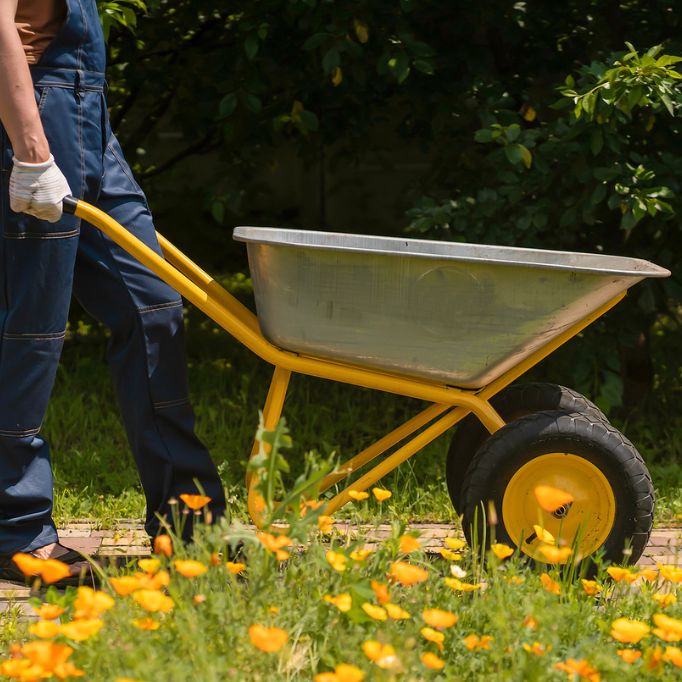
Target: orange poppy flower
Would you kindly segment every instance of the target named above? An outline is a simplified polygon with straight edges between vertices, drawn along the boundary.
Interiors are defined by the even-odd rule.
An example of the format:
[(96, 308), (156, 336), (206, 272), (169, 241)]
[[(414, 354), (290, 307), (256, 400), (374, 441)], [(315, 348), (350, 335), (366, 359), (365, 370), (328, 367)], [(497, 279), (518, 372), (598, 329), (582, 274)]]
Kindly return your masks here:
[(435, 643), (439, 650), (443, 651), (444, 634), (430, 627), (423, 627), (420, 631), (423, 637), (429, 641)]
[(324, 601), (333, 605), (337, 608), (342, 612), (347, 612), (351, 609), (352, 605), (352, 599), (350, 594), (346, 593), (343, 593), (336, 596), (326, 595), (323, 597)]
[(552, 534), (541, 526), (534, 523), (533, 528), (535, 533), (538, 539), (543, 543), (548, 545), (552, 545), (556, 544), (556, 540)]
[(206, 601), (206, 596), (203, 594), (195, 594), (192, 598), (192, 602), (196, 605), (200, 605)]
[(115, 603), (114, 599), (109, 595), (100, 591), (96, 591), (89, 587), (83, 586), (78, 588), (77, 597), (74, 602), (74, 619), (97, 619), (100, 615), (113, 607)]
[(154, 575), (160, 568), (160, 561), (157, 559), (149, 558), (147, 559), (142, 559), (138, 560), (138, 565), (144, 572)]
[(559, 508), (569, 505), (573, 503), (575, 499), (571, 493), (548, 485), (539, 485), (534, 488), (534, 494), (539, 505), (543, 510), (551, 514), (555, 513)]
[(333, 530), (333, 517), (325, 515), (320, 515), (317, 520), (318, 529), (324, 534), (330, 534)]
[(233, 574), (237, 575), (245, 571), (247, 567), (245, 563), (227, 561), (225, 565), (228, 571)]
[(657, 592), (652, 595), (652, 599), (662, 608), (675, 604), (677, 602), (677, 598), (675, 594), (671, 593), (665, 593)]
[(432, 652), (427, 652), (422, 654), (420, 658), (421, 661), (424, 666), (432, 670), (439, 670), (443, 669), (445, 665), (445, 661)]
[(673, 663), (677, 668), (682, 668), (682, 650), (678, 647), (669, 646), (671, 647), (666, 647), (665, 653), (663, 656), (663, 660)]
[(346, 570), (347, 558), (344, 554), (331, 550), (327, 551), (325, 556), (327, 561), (335, 571), (339, 572), (343, 572)]
[(160, 570), (152, 576), (148, 574), (140, 572), (136, 572), (133, 576), (138, 582), (140, 589), (144, 589), (159, 590), (170, 584), (170, 576), (168, 572), (164, 570)]
[(547, 591), (555, 595), (559, 595), (561, 591), (560, 584), (552, 579), (547, 573), (543, 573), (540, 578), (543, 588)]
[(143, 589), (133, 593), (132, 597), (141, 607), (150, 612), (158, 612), (169, 613), (174, 607), (174, 603), (173, 599), (156, 590), (149, 590)]
[(463, 639), (466, 648), (470, 651), (481, 649), (490, 650), (490, 644), (493, 640), (493, 636), (485, 635), (479, 636), (472, 633)]
[(362, 682), (365, 677), (365, 673), (355, 666), (348, 664), (340, 664), (335, 667), (335, 672), (326, 672), (317, 674), (314, 678), (315, 682)]
[(422, 568), (406, 562), (400, 561), (396, 561), (391, 564), (389, 576), (404, 586), (408, 586), (426, 581), (428, 577), (428, 571)]
[(576, 675), (581, 679), (589, 680), (587, 682), (600, 682), (600, 675), (597, 670), (590, 665), (586, 659), (577, 660), (572, 658), (564, 662), (556, 663), (553, 667), (558, 670), (565, 671), (571, 680), (574, 680)]
[(390, 601), (390, 596), (387, 584), (381, 583), (377, 582), (379, 581), (371, 580), (371, 587), (376, 597), (379, 604), (384, 604)]
[(421, 545), (417, 538), (413, 536), (409, 535), (402, 535), (399, 539), (399, 551), (403, 553), (409, 553), (421, 550)]
[(165, 534), (157, 536), (154, 540), (153, 550), (155, 554), (163, 554), (167, 557), (169, 557), (173, 554), (172, 540), (170, 536)]
[(147, 631), (154, 631), (160, 628), (160, 622), (154, 619), (149, 617), (134, 619), (131, 621), (134, 626), (139, 629)]
[(462, 581), (457, 578), (451, 577), (445, 577), (443, 580), (447, 586), (454, 590), (464, 592), (471, 592), (482, 588), (482, 584), (473, 584), (467, 583)]
[(500, 543), (496, 543), (491, 545), (491, 549), (497, 558), (501, 560), (505, 559), (514, 554), (514, 549), (505, 544)]
[(629, 584), (634, 582), (639, 577), (637, 573), (633, 573), (628, 569), (620, 567), (612, 566), (607, 568), (607, 572), (611, 577), (614, 581), (618, 582), (623, 581)]
[(260, 650), (269, 653), (278, 651), (288, 642), (288, 633), (283, 629), (276, 627), (268, 627), (258, 624), (254, 624), (249, 627), (249, 636), (252, 644)]
[(595, 581), (582, 578), (581, 581), (582, 586), (585, 593), (590, 596), (595, 596), (602, 591), (602, 586)]
[(381, 668), (390, 670), (400, 667), (400, 662), (396, 655), (394, 648), (388, 644), (384, 644), (375, 640), (368, 640), (363, 643), (362, 648), (368, 659)]
[(120, 596), (126, 596), (141, 588), (140, 584), (138, 579), (132, 576), (123, 576), (119, 577), (110, 577), (109, 581), (116, 593)]
[(358, 562), (363, 561), (372, 553), (372, 549), (361, 548), (353, 551), (350, 554), (350, 558), (354, 561)]
[(659, 572), (661, 577), (673, 583), (678, 583), (682, 582), (682, 567), (678, 567), (671, 565), (662, 565), (658, 565)]
[(212, 498), (204, 495), (194, 494), (182, 494), (178, 496), (186, 505), (186, 506), (193, 510), (199, 510), (204, 507), (210, 502)]
[(524, 617), (523, 623), (524, 627), (528, 628), (529, 629), (536, 629), (538, 625), (538, 624), (537, 620), (531, 615), (529, 614)]
[(662, 614), (656, 614), (652, 617), (657, 627), (653, 631), (656, 636), (667, 642), (676, 642), (682, 640), (682, 621)]
[(628, 643), (638, 643), (642, 638), (647, 636), (650, 631), (650, 627), (645, 622), (624, 618), (618, 618), (612, 622), (610, 635), (619, 642)]
[(69, 639), (80, 642), (88, 639), (98, 633), (104, 624), (101, 619), (79, 619), (61, 626), (61, 633)]
[(574, 551), (569, 547), (559, 547), (552, 545), (546, 545), (542, 544), (539, 548), (540, 553), (544, 556), (548, 563), (565, 563)]
[(67, 645), (59, 644), (46, 640), (40, 640), (38, 641), (32, 641), (22, 646), (20, 650), (21, 654), (32, 664), (39, 667), (45, 673), (50, 673), (66, 662), (73, 652), (73, 648)]
[(551, 645), (546, 646), (536, 641), (531, 644), (523, 643), (522, 646), (524, 650), (536, 656), (543, 656), (552, 649)]
[(452, 627), (458, 620), (458, 616), (454, 613), (436, 608), (424, 609), (422, 613), (423, 620), (430, 626), (434, 628), (441, 629)]
[(398, 605), (389, 602), (383, 605), (390, 619), (397, 620), (411, 619), (411, 614)]
[(376, 487), (372, 489), (372, 492), (377, 501), (382, 502), (390, 498), (392, 495), (391, 491), (384, 489)]
[(383, 607), (374, 605), (368, 602), (364, 602), (361, 607), (366, 614), (371, 618), (378, 621), (383, 621), (387, 620), (387, 612)]
[(640, 577), (649, 582), (655, 581), (658, 577), (658, 570), (651, 568), (643, 568), (638, 571)]
[(70, 570), (68, 565), (56, 559), (40, 559), (24, 553), (17, 553), (12, 558), (24, 575), (29, 576), (40, 575), (43, 581), (48, 584), (56, 582), (70, 576)]
[(65, 609), (62, 607), (54, 604), (44, 603), (39, 607), (33, 607), (33, 609), (40, 618), (44, 620), (53, 620), (57, 618), (64, 613)]
[(642, 652), (632, 649), (618, 649), (617, 654), (627, 663), (632, 664), (642, 656)]
[(364, 491), (350, 490), (348, 494), (350, 498), (356, 501), (361, 501), (367, 499), (370, 494)]
[(264, 532), (257, 533), (257, 538), (267, 550), (275, 554), (277, 560), (282, 561), (288, 559), (289, 553), (283, 548), (291, 546), (292, 540), (285, 535), (276, 535)]
[(51, 639), (59, 634), (61, 630), (61, 625), (52, 621), (41, 620), (28, 626), (28, 630), (30, 634), (43, 639)]
[(208, 571), (208, 567), (199, 561), (193, 560), (176, 560), (174, 563), (175, 570), (182, 576), (189, 578), (200, 576)]

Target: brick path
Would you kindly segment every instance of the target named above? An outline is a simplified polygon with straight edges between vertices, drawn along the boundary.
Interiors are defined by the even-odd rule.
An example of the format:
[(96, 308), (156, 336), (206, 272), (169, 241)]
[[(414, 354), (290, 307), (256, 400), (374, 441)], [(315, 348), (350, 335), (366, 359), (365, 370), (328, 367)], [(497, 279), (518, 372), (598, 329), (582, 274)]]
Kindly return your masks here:
[[(150, 553), (149, 542), (140, 522), (135, 520), (121, 520), (111, 530), (98, 530), (96, 524), (89, 522), (78, 522), (69, 524), (59, 531), (61, 543), (66, 546), (94, 556), (103, 562), (146, 556)], [(652, 566), (658, 563), (682, 565), (682, 527), (661, 527), (653, 530), (648, 547), (638, 562), (638, 566)], [(442, 538), (462, 534), (459, 525), (428, 524), (410, 524), (410, 529), (421, 532), (421, 540), (427, 551), (435, 551), (442, 546)], [(18, 603), (26, 613), (30, 612), (23, 603), (29, 597), (29, 589), (12, 583), (0, 581), (0, 612), (4, 611), (11, 602)], [(361, 526), (356, 529), (365, 533), (369, 539), (378, 541), (389, 536), (393, 530), (386, 524), (377, 527), (371, 526)], [(354, 531), (352, 527), (342, 521), (334, 525), (340, 532)]]

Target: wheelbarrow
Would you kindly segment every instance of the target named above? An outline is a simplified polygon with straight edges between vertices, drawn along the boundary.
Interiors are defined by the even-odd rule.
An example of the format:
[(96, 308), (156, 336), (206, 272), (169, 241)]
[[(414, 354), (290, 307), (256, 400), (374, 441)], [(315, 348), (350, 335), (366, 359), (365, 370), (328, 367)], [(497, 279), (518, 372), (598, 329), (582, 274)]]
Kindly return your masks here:
[[(536, 526), (571, 546), (583, 558), (599, 551), (607, 560), (636, 562), (646, 546), (653, 522), (654, 498), (650, 476), (639, 453), (593, 404), (576, 392), (553, 384), (513, 384), (520, 376), (617, 304), (632, 285), (647, 277), (669, 277), (670, 271), (639, 259), (604, 255), (258, 227), (236, 227), (233, 238), (246, 243), (258, 315), (254, 314), (159, 233), (162, 258), (104, 212), (82, 201), (66, 198), (63, 208), (97, 227), (258, 356), (275, 367), (263, 410), (264, 427), (273, 430), (282, 413), (290, 377), (293, 372), (427, 401), (429, 406), (338, 467), (323, 480), (320, 493), (333, 488), (382, 455), (391, 454), (325, 501), (325, 514), (332, 514), (350, 500), (349, 491), (364, 491), (461, 421), (448, 453), (446, 478), (453, 505), (463, 516), (463, 528), (468, 541), (490, 542), (490, 523), (497, 541), (515, 546), (532, 559), (544, 561)], [(539, 507), (536, 492), (541, 485), (567, 492), (571, 501), (549, 510)], [(254, 476), (247, 476), (249, 514), (258, 525), (262, 503)]]

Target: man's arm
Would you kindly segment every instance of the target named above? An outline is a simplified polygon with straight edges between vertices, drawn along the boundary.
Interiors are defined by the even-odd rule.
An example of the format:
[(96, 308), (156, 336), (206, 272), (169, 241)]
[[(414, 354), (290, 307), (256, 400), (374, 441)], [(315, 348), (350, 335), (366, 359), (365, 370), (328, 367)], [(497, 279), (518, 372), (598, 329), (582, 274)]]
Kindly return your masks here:
[(48, 161), (50, 154), (49, 145), (45, 136), (35, 99), (34, 89), (28, 65), (15, 23), (15, 18), (18, 0), (0, 0), (0, 118), (10, 138), (16, 159), (23, 162), (38, 163)]
[(10, 208), (16, 212), (26, 212), (40, 219), (55, 222), (62, 217), (62, 199), (71, 194), (68, 183), (56, 164), (50, 150), (37, 107), (31, 75), (15, 23), (18, 0), (0, 0), (0, 119), (11, 141), (14, 155), (9, 185)]

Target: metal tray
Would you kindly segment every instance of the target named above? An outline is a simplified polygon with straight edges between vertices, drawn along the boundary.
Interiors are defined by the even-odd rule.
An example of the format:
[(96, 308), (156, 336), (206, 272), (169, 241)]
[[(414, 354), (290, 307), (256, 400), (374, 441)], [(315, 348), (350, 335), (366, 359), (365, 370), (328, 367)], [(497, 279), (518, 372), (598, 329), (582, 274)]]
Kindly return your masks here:
[(670, 271), (643, 260), (603, 255), (458, 243), (258, 227), (236, 227), (233, 234), (236, 240), (246, 242), (260, 326), (265, 337), (277, 346), (299, 353), (432, 380), (464, 388), (479, 388), (486, 385), (580, 319), (645, 277), (669, 277)]

